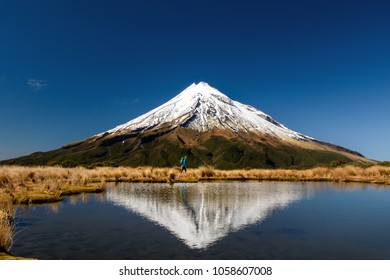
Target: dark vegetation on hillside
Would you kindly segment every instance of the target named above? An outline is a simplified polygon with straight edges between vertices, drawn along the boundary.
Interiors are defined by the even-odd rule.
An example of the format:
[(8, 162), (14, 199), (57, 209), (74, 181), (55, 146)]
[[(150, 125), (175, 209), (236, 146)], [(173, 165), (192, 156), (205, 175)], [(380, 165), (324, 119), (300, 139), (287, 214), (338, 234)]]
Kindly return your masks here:
[(2, 162), (4, 164), (33, 165), (60, 165), (66, 167), (73, 167), (81, 165), (91, 168), (101, 166), (146, 166), (167, 167), (176, 166), (181, 155), (187, 155), (189, 166), (196, 167), (205, 165), (212, 166), (218, 169), (261, 168), (307, 168), (330, 163), (336, 161), (350, 162), (351, 160), (344, 156), (330, 151), (319, 151), (293, 148), (289, 146), (280, 148), (259, 144), (255, 146), (247, 145), (237, 140), (228, 140), (217, 136), (211, 138), (200, 145), (189, 147), (181, 143), (176, 143), (166, 140), (154, 142), (141, 142), (136, 149), (137, 143), (126, 142), (115, 143), (109, 146), (103, 141), (97, 145), (82, 143), (78, 145), (47, 152), (39, 152), (19, 158)]

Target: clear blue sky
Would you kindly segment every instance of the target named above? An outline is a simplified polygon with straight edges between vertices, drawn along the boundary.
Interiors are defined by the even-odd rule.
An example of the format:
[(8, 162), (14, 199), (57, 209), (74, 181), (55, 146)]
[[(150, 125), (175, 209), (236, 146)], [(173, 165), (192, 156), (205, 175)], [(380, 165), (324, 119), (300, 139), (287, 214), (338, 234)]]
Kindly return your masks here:
[(233, 99), (256, 107), (292, 129), (318, 139), (359, 151), (367, 157), (379, 160), (390, 160), (390, 1), (297, 0), (182, 1), (80, 0), (0, 0), (0, 160), (57, 148), (64, 144), (89, 137), (132, 119), (167, 101), (193, 82), (206, 81)]

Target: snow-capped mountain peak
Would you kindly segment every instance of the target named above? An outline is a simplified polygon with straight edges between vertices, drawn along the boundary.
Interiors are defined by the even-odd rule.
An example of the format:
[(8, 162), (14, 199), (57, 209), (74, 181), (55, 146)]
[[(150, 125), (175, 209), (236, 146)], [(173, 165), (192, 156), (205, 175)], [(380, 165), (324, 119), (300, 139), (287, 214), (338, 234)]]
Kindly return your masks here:
[(209, 101), (215, 98), (221, 101), (229, 104), (232, 100), (224, 94), (222, 93), (218, 90), (212, 87), (207, 83), (203, 82), (199, 82), (198, 84), (194, 83), (192, 84), (184, 90), (174, 98), (173, 97), (172, 101), (176, 99), (184, 99), (184, 101), (189, 102), (198, 98), (203, 101)]
[(291, 130), (276, 121), (270, 116), (252, 107), (233, 100), (218, 90), (203, 82), (192, 84), (170, 100), (158, 107), (126, 123), (107, 131), (76, 142), (70, 143), (56, 150), (36, 153), (18, 158), (0, 162), (0, 164), (42, 165), (60, 161), (70, 160), (85, 165), (95, 166), (117, 164), (128, 166), (153, 166), (170, 167), (177, 166), (180, 157), (184, 155), (188, 156), (190, 167), (207, 166), (212, 166), (218, 169), (262, 168), (312, 167), (322, 164), (328, 164), (334, 161), (353, 161), (371, 163), (375, 162), (365, 158), (360, 153), (332, 144), (313, 139)]
[(213, 128), (228, 129), (234, 132), (242, 131), (247, 132), (257, 132), (277, 137), (284, 140), (291, 138), (299, 140), (312, 139), (299, 133), (292, 131), (281, 124), (268, 115), (252, 107), (233, 100), (215, 88), (204, 82), (201, 82), (192, 84), (176, 96), (167, 102), (156, 108), (126, 123), (104, 132), (110, 134), (114, 133), (137, 132), (146, 131), (150, 129), (158, 128), (159, 126), (182, 127), (188, 128), (203, 132), (211, 130)]

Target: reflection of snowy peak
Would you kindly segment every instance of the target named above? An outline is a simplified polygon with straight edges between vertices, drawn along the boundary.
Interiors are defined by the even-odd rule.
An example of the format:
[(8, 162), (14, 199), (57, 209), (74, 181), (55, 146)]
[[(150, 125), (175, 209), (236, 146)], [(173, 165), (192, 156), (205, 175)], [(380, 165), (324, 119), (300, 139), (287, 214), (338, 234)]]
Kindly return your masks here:
[(228, 234), (229, 232), (236, 231), (248, 225), (264, 220), (273, 210), (285, 207), (293, 202), (304, 198), (315, 189), (308, 189), (303, 185), (285, 183), (281, 184), (273, 183), (262, 184), (256, 183), (203, 183), (194, 185), (177, 184), (173, 186), (153, 184), (141, 187), (134, 185), (125, 184), (107, 189), (107, 199), (118, 205), (126, 208), (166, 228), (185, 243), (188, 247), (198, 249), (205, 248)]
[(109, 134), (120, 132), (141, 132), (164, 125), (168, 125), (173, 128), (178, 127), (186, 127), (203, 132), (208, 131), (213, 128), (228, 129), (234, 132), (238, 131), (249, 132), (259, 132), (272, 135), (280, 138), (309, 139), (308, 137), (290, 130), (274, 120), (268, 115), (248, 105), (245, 105), (231, 99), (216, 89), (203, 82), (196, 84), (194, 83), (179, 94), (167, 102), (151, 111), (124, 124), (107, 131)]

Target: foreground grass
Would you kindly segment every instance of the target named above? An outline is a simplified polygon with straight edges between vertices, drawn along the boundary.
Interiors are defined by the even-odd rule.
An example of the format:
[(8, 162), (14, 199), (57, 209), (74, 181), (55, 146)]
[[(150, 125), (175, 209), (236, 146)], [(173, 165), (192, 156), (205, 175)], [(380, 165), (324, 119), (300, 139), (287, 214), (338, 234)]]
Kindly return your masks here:
[(14, 256), (6, 252), (0, 252), (0, 260), (35, 260), (32, 258), (26, 258), (22, 257)]
[(5, 199), (3, 198), (0, 202), (0, 252), (5, 252), (9, 250), (12, 245), (13, 239), (14, 226), (13, 225), (13, 207), (12, 203), (9, 199)]
[(0, 258), (13, 257), (4, 253), (12, 246), (13, 228), (13, 222), (12, 218), (14, 205), (22, 204), (56, 202), (62, 200), (64, 195), (68, 195), (89, 192), (100, 192), (104, 190), (106, 182), (196, 182), (206, 180), (261, 180), (294, 181), (324, 181), (347, 182), (359, 182), (383, 184), (390, 185), (390, 167), (377, 165), (365, 167), (347, 165), (335, 168), (321, 167), (303, 170), (287, 170), (283, 169), (271, 170), (260, 169), (238, 170), (216, 170), (210, 167), (190, 168), (187, 173), (180, 174), (180, 168), (165, 168), (143, 167), (136, 168), (124, 167), (101, 167), (93, 169), (88, 169), (80, 167), (73, 168), (49, 167), (0, 166), (0, 254)]

